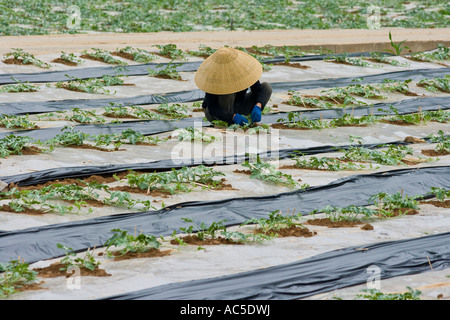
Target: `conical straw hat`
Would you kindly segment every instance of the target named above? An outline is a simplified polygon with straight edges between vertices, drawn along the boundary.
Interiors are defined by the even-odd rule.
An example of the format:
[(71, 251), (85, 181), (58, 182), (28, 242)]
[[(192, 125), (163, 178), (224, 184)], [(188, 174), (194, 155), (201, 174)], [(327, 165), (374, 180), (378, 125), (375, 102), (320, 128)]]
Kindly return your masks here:
[(255, 83), (261, 76), (263, 71), (261, 63), (256, 59), (243, 51), (226, 47), (219, 49), (211, 55), (201, 64), (196, 73), (194, 80), (198, 88), (208, 93), (220, 95), (234, 93), (246, 89)]

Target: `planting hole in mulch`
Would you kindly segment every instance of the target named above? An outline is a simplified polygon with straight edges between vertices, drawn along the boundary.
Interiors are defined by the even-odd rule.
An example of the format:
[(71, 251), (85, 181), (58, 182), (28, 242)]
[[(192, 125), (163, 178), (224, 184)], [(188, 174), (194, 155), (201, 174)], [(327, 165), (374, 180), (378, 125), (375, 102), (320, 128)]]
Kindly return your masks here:
[[(393, 210), (389, 217), (393, 217), (405, 215), (415, 215), (419, 213), (419, 210), (410, 208), (398, 208)], [(380, 213), (379, 212), (378, 217), (384, 218), (382, 217), (386, 217)]]
[(429, 149), (425, 150), (421, 150), (421, 153), (427, 156), (431, 156), (433, 157), (449, 155), (450, 153), (450, 152), (444, 150), (438, 151), (432, 149)]
[(271, 231), (264, 233), (261, 229), (257, 229), (253, 232), (257, 234), (262, 233), (268, 235), (270, 235), (272, 232), (280, 237), (311, 237), (317, 234), (317, 232), (311, 231), (307, 228), (300, 226), (293, 225), (293, 226), (281, 228), (278, 230)]
[(118, 261), (132, 259), (142, 258), (146, 258), (161, 257), (169, 255), (172, 250), (168, 250), (162, 251), (158, 249), (152, 248), (151, 247), (148, 251), (144, 252), (128, 252), (125, 254), (123, 254), (119, 251), (113, 252), (112, 254), (114, 258), (114, 261)]
[(43, 281), (39, 281), (41, 282), (35, 283), (25, 284), (19, 287), (17, 287), (16, 286), (15, 291), (19, 292), (30, 291), (39, 290), (43, 290), (44, 288), (40, 286), (45, 282)]
[[(141, 189), (137, 187), (127, 186), (118, 186), (110, 188), (110, 190), (115, 191), (122, 191), (132, 193), (139, 193), (153, 196), (157, 196), (167, 198), (172, 194), (170, 192), (163, 189), (154, 189), (150, 191), (146, 189)], [(232, 187), (232, 185), (224, 183), (226, 181), (225, 178), (221, 178), (221, 183), (219, 186), (215, 187), (210, 187), (210, 190), (236, 190), (236, 189)]]
[(0, 209), (2, 211), (18, 214), (37, 215), (42, 215), (47, 213), (44, 211), (31, 208), (25, 208), (23, 211), (17, 212), (10, 207), (9, 205), (5, 204), (1, 206)]
[[(355, 227), (360, 225), (364, 223), (360, 221), (349, 221), (345, 220), (333, 221), (328, 218), (319, 218), (315, 219), (311, 219), (304, 223), (306, 224), (318, 226), (325, 226), (329, 228), (338, 228)], [(366, 226), (364, 230), (369, 230), (367, 224), (364, 226)]]
[(57, 58), (53, 60), (50, 62), (62, 64), (69, 66), (78, 66), (78, 64), (74, 62), (68, 61), (61, 58)]
[(409, 143), (414, 143), (412, 144), (421, 143), (426, 143), (426, 141), (420, 138), (412, 137), (414, 136), (407, 136), (406, 138), (405, 136), (404, 142)]
[(285, 66), (293, 67), (303, 69), (307, 69), (312, 67), (304, 65), (303, 65), (299, 63), (283, 62), (279, 62), (281, 63), (274, 63), (274, 65), (278, 65)]
[(119, 52), (115, 51), (110, 53), (112, 54), (110, 55), (121, 57), (129, 60), (134, 61), (134, 56), (131, 54), (123, 52)]
[[(27, 146), (25, 147), (24, 147), (20, 150), (21, 154), (19, 155), (37, 155), (42, 153), (43, 152), (42, 149), (39, 148), (34, 146)], [(18, 154), (12, 154), (8, 156), (13, 156)]]
[[(50, 278), (64, 276), (68, 278), (74, 273), (72, 272), (68, 272), (64, 270), (63, 271), (59, 270), (65, 266), (59, 262), (57, 262), (52, 264), (47, 267), (39, 268), (33, 268), (34, 271), (38, 272), (38, 276), (46, 278)], [(96, 268), (93, 271), (86, 268), (79, 268), (81, 276), (95, 276), (100, 277), (111, 276), (111, 274), (107, 273), (104, 269)]]
[(24, 63), (22, 59), (8, 58), (10, 59), (6, 59), (2, 61), (3, 63), (8, 64), (23, 65), (27, 65), (32, 64), (32, 62)]
[(430, 200), (424, 201), (426, 200), (419, 202), (422, 204), (428, 204), (433, 205), (437, 207), (448, 208), (450, 208), (450, 199), (445, 199), (444, 201), (434, 200)]
[[(205, 239), (203, 240), (199, 239), (197, 235), (186, 235), (188, 236), (183, 236), (179, 238), (184, 241), (186, 244), (193, 245), (212, 245), (233, 244), (243, 244), (232, 240), (220, 237), (212, 239)], [(175, 245), (179, 245), (179, 243), (175, 240), (171, 240), (171, 244)]]

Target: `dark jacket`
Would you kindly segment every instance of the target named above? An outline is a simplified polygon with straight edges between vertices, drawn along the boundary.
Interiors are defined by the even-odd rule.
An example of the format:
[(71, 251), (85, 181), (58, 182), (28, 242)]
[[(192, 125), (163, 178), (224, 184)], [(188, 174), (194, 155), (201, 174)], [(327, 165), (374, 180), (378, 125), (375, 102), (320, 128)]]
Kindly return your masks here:
[[(244, 101), (248, 88), (241, 91), (234, 93), (235, 97), (234, 102), (234, 106), (229, 109), (228, 111), (226, 107), (220, 105), (220, 97), (229, 95), (218, 95), (206, 93), (205, 98), (202, 105), (203, 108), (207, 108), (210, 115), (218, 119), (231, 123), (233, 122), (233, 115), (239, 112), (240, 107)], [(263, 88), (259, 80), (250, 87), (251, 93), (255, 95), (256, 101), (255, 103), (263, 101)], [(239, 108), (236, 110), (235, 106)], [(244, 108), (246, 106), (241, 106)]]

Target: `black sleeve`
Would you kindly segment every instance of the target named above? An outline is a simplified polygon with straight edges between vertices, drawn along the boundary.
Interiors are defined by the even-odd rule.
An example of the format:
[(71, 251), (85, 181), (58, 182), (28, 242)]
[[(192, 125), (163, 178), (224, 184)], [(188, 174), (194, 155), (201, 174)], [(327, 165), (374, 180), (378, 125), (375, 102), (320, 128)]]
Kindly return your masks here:
[(209, 114), (215, 118), (225, 121), (230, 124), (234, 123), (233, 122), (233, 118), (234, 114), (226, 111), (221, 108), (220, 107), (218, 101), (218, 96), (216, 95), (206, 93), (205, 98), (203, 102), (203, 108), (208, 108), (208, 110)]
[(257, 82), (250, 87), (251, 91), (256, 94), (256, 102), (255, 104), (259, 102), (261, 104), (264, 99), (263, 90), (263, 87), (259, 80)]

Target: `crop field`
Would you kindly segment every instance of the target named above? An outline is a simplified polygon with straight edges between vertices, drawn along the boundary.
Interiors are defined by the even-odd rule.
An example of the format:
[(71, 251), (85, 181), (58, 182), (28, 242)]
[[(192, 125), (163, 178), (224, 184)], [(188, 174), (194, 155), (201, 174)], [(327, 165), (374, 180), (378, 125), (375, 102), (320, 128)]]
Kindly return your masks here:
[[(407, 40), (396, 37), (397, 28), (448, 29), (449, 3), (442, 1), (385, 1), (377, 3), (389, 50), (338, 52), (321, 45), (312, 49), (290, 44), (279, 46), (247, 39), (247, 46), (232, 46), (233, 40), (221, 44), (245, 51), (261, 63), (263, 71), (260, 81), (272, 84), (272, 96), (262, 112), (262, 121), (241, 126), (220, 121), (207, 121), (202, 106), (204, 93), (195, 86), (194, 77), (199, 65), (219, 48), (198, 42), (187, 49), (172, 43), (153, 42), (149, 35), (145, 47), (127, 43), (112, 50), (101, 44), (89, 49), (65, 50), (36, 54), (24, 47), (2, 48), (0, 60), (0, 300), (95, 300), (99, 299), (196, 300), (295, 300), (368, 299), (373, 300), (450, 299), (450, 209), (450, 47), (444, 41), (422, 51), (412, 50)], [(138, 33), (168, 31), (179, 33), (180, 42), (184, 32), (292, 29), (367, 29), (367, 9), (374, 1), (176, 1), (76, 1), (74, 20), (68, 20), (67, 4), (60, 1), (1, 1), (0, 35), (28, 37), (60, 34), (76, 42), (79, 34)]]

